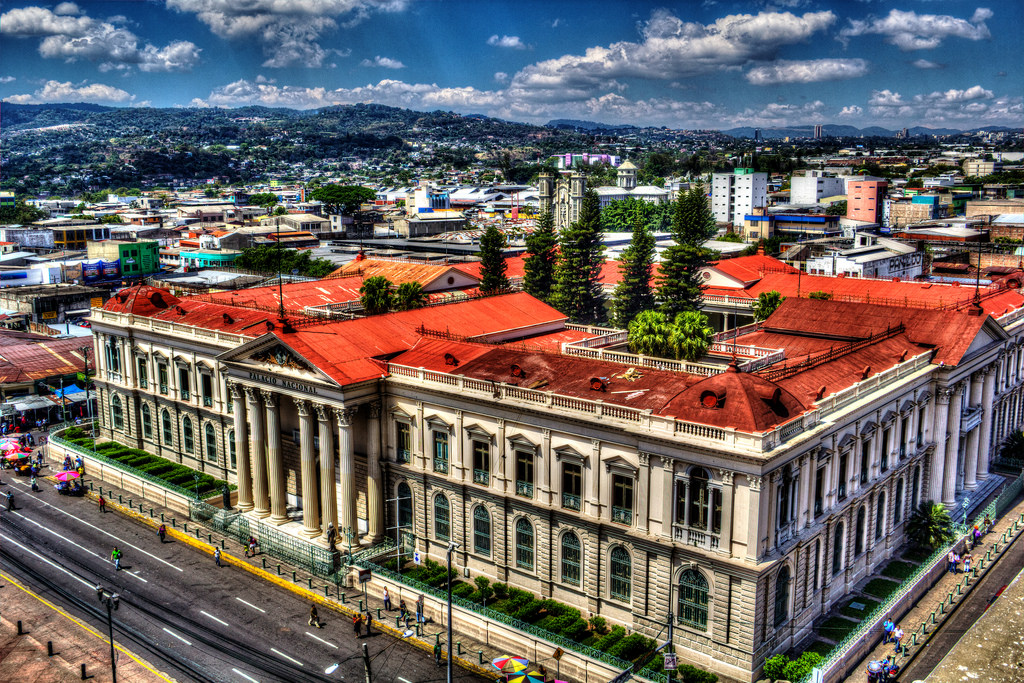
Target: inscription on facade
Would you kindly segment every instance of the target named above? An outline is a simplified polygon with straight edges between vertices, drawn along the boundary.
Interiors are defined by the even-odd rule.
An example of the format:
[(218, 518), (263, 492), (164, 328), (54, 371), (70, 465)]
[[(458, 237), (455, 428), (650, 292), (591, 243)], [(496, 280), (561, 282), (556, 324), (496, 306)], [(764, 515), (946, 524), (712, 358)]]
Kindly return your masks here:
[(279, 378), (261, 373), (249, 371), (249, 379), (275, 386), (279, 386), (285, 389), (311, 394), (319, 394), (316, 387), (308, 385), (284, 378)]

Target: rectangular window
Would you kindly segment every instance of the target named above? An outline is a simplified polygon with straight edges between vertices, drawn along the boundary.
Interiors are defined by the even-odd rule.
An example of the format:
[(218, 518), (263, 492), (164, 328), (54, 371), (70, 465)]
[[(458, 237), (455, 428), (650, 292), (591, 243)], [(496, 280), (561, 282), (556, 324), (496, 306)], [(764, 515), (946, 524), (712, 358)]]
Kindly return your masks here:
[(823, 512), (824, 492), (825, 468), (818, 468), (816, 471), (815, 486), (814, 511), (815, 516), (819, 515)]
[(202, 401), (204, 406), (209, 407), (213, 406), (212, 383), (212, 377), (204, 373), (200, 375), (201, 377), (201, 381)]
[(180, 367), (179, 370), (179, 384), (180, 398), (183, 400), (190, 400), (190, 391), (191, 387), (190, 382), (190, 374), (187, 368)]
[(516, 495), (532, 498), (534, 493), (534, 454), (530, 452), (516, 449), (515, 454)]
[(232, 393), (228, 390), (226, 381), (223, 390), (223, 395), (226, 398), (225, 403), (226, 407), (226, 411), (229, 415), (233, 413), (233, 406), (234, 402), (232, 398)]
[(865, 440), (862, 445), (862, 449), (860, 465), (860, 475), (859, 479), (861, 484), (866, 484), (868, 480), (870, 462), (871, 440)]
[(489, 485), (490, 445), (487, 441), (473, 440), (472, 445), (473, 469), (473, 479), (474, 483), (486, 486)]
[(916, 444), (919, 449), (924, 444), (924, 428), (925, 422), (926, 410), (923, 406), (919, 411), (918, 416), (917, 427)]
[(890, 433), (891, 429), (884, 429), (882, 436), (882, 447), (880, 467), (881, 471), (884, 472), (888, 470), (889, 466)]
[(899, 456), (901, 459), (905, 457), (906, 453), (908, 422), (908, 418), (902, 418), (901, 422), (900, 439), (898, 447)]
[(631, 525), (633, 520), (633, 481), (632, 477), (621, 475), (613, 475), (612, 488), (612, 521), (614, 522)]
[(146, 359), (143, 357), (137, 357), (137, 368), (138, 386), (143, 389), (148, 388), (148, 371)]
[(686, 481), (680, 480), (675, 481), (675, 524), (686, 525), (686, 507), (687, 485)]
[(562, 507), (570, 510), (581, 511), (582, 477), (582, 469), (580, 465), (575, 463), (565, 463), (562, 469)]
[(839, 462), (839, 466), (837, 492), (838, 500), (843, 501), (847, 496), (848, 462), (847, 454), (843, 453), (840, 457)]
[(167, 365), (163, 363), (158, 363), (158, 370), (159, 390), (161, 394), (168, 394), (168, 369)]
[(396, 460), (400, 463), (406, 463), (410, 462), (411, 454), (411, 428), (409, 424), (404, 422), (396, 422)]
[(449, 470), (448, 434), (443, 432), (433, 431), (433, 471), (440, 473), (447, 474)]

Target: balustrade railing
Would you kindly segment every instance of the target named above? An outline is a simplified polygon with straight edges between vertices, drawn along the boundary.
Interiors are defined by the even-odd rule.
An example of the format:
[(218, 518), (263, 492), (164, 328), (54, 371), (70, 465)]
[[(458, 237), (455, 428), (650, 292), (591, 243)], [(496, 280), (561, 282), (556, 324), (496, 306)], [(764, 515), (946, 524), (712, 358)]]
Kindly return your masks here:
[(621, 524), (632, 525), (633, 513), (632, 509), (614, 506), (612, 506), (611, 513), (612, 521)]
[(534, 487), (533, 483), (525, 481), (516, 481), (516, 495), (532, 498), (534, 494)]
[(474, 483), (485, 486), (489, 484), (489, 471), (485, 470), (473, 469), (473, 479)]
[(577, 495), (566, 493), (562, 493), (562, 507), (566, 509), (577, 511), (581, 510), (581, 497)]

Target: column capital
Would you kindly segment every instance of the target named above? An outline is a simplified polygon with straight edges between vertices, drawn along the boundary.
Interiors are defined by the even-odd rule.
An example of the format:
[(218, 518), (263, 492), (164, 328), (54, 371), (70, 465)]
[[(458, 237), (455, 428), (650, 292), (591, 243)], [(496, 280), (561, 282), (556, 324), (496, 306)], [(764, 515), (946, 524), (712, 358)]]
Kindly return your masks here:
[(237, 382), (228, 380), (227, 387), (233, 399), (238, 400), (242, 400), (244, 397), (244, 387)]
[(271, 408), (276, 407), (276, 395), (272, 390), (261, 388), (259, 390), (262, 396), (264, 403), (267, 408)]
[(941, 388), (937, 390), (935, 395), (937, 403), (941, 405), (948, 405), (955, 391), (955, 387), (949, 387), (947, 388)]
[(730, 470), (719, 469), (719, 474), (723, 484), (732, 485), (734, 480), (734, 472)]
[(333, 411), (339, 427), (351, 427), (353, 418), (358, 409), (351, 407), (346, 408), (334, 408)]
[(375, 400), (368, 403), (369, 411), (371, 419), (379, 419), (382, 411), (382, 402), (379, 400)]
[(293, 401), (296, 407), (298, 413), (300, 417), (309, 417), (311, 413), (310, 412), (308, 400), (293, 397)]
[(746, 475), (749, 483), (749, 488), (752, 490), (759, 491), (762, 489), (763, 481), (763, 477), (758, 476)]
[(250, 402), (257, 403), (259, 402), (258, 389), (255, 387), (247, 385), (240, 385), (246, 396), (246, 397)]
[(646, 452), (640, 451), (638, 454), (639, 465), (646, 467), (649, 466), (651, 454)]
[(331, 408), (327, 405), (318, 403), (314, 403), (313, 406), (317, 415), (318, 421), (323, 422), (329, 421), (331, 417)]

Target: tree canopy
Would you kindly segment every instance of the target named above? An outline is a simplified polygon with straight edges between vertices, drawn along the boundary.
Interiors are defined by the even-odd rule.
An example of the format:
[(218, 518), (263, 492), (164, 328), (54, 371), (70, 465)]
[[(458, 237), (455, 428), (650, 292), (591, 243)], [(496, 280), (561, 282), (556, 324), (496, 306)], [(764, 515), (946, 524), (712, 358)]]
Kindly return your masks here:
[(779, 307), (786, 297), (781, 295), (779, 291), (774, 290), (760, 293), (753, 305), (753, 313), (755, 320), (759, 322), (767, 319)]
[(268, 208), (275, 206), (278, 202), (278, 197), (273, 193), (266, 192), (268, 193), (257, 193), (250, 196), (248, 202), (250, 205)]
[(392, 283), (383, 276), (373, 276), (365, 280), (360, 288), (361, 304), (367, 314), (377, 314), (389, 311), (393, 305)]
[(578, 220), (560, 234), (560, 258), (555, 270), (555, 280), (550, 303), (574, 322), (599, 322), (605, 319), (604, 298), (599, 279), (601, 267), (604, 262), (604, 250), (601, 230), (599, 200), (595, 192), (591, 189), (586, 191), (582, 201)]
[(328, 215), (342, 214), (350, 216), (360, 209), (361, 204), (374, 200), (376, 194), (372, 189), (360, 186), (331, 184), (317, 188), (311, 193), (311, 197), (323, 203)]
[(506, 238), (496, 225), (493, 224), (487, 227), (480, 240), (481, 273), (480, 290), (488, 294), (506, 290), (511, 286), (506, 274), (507, 266), (503, 253), (506, 243)]
[(427, 296), (419, 282), (409, 281), (400, 284), (394, 293), (392, 303), (394, 310), (399, 311), (405, 311), (423, 307), (427, 302)]
[(664, 252), (659, 272), (657, 297), (661, 310), (671, 317), (681, 312), (700, 309), (703, 303), (702, 293), (704, 286), (700, 279), (700, 271), (716, 257), (716, 253), (702, 245), (716, 233), (715, 220), (702, 185), (696, 182), (689, 190), (680, 190), (674, 209), (671, 227), (674, 243)]
[(0, 210), (0, 224), (10, 225), (27, 224), (46, 218), (48, 214), (44, 211), (36, 208), (27, 204), (21, 199), (16, 199), (14, 207), (6, 207)]
[(624, 232), (633, 230), (638, 220), (642, 222), (653, 232), (660, 232), (670, 229), (675, 202), (656, 204), (633, 197), (628, 197), (621, 200), (613, 200), (601, 210), (602, 227), (605, 232)]
[(639, 221), (634, 228), (633, 236), (630, 244), (623, 253), (620, 266), (622, 279), (615, 289), (612, 307), (612, 321), (615, 326), (625, 328), (640, 312), (653, 309), (656, 304), (651, 284), (654, 256), (655, 239), (653, 235), (644, 223)]
[(545, 301), (549, 299), (553, 285), (555, 269), (558, 257), (558, 243), (554, 228), (553, 214), (549, 211), (541, 214), (537, 221), (536, 229), (526, 237), (525, 242), (527, 251), (530, 255), (524, 260), (524, 290), (533, 296)]
[(664, 312), (656, 310), (647, 310), (638, 314), (628, 325), (628, 336), (630, 351), (639, 354), (695, 361), (705, 355), (713, 340), (714, 333), (705, 315), (698, 311), (689, 311), (678, 314), (674, 319), (669, 319)]
[(335, 270), (336, 266), (330, 260), (319, 258), (313, 258), (310, 251), (299, 251), (292, 249), (285, 249), (269, 245), (261, 245), (244, 249), (234, 262), (236, 267), (263, 273), (278, 273), (289, 274), (294, 270), (303, 276), (320, 278), (325, 277)]

